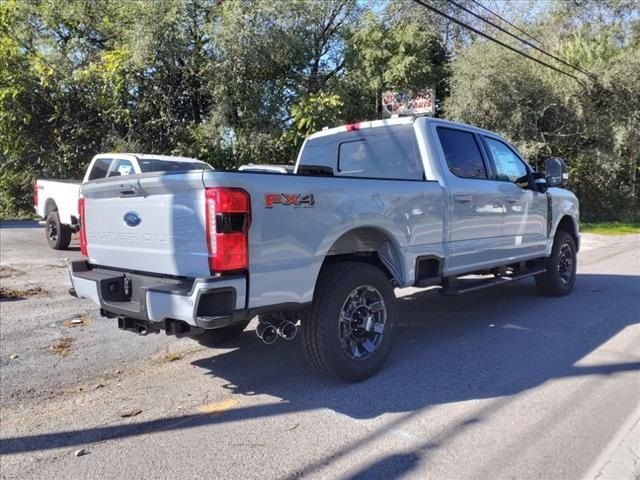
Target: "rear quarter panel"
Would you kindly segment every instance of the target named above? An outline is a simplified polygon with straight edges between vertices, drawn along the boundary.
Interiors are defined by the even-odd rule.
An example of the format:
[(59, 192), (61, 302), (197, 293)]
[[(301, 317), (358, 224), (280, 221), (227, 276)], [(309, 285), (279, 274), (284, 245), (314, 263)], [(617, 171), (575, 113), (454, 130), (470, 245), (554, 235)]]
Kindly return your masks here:
[[(401, 284), (407, 285), (413, 284), (416, 257), (423, 255), (442, 255), (443, 191), (437, 182), (345, 178), (254, 173), (209, 172), (204, 174), (205, 187), (235, 187), (245, 189), (251, 196), (252, 222), (249, 232), (250, 292), (249, 307), (286, 303), (304, 303), (312, 300), (318, 274), (328, 251), (341, 236), (357, 228), (373, 228), (387, 235), (401, 259)], [(314, 205), (303, 204), (299, 206), (279, 204), (267, 209), (265, 194), (290, 194), (313, 195)]]

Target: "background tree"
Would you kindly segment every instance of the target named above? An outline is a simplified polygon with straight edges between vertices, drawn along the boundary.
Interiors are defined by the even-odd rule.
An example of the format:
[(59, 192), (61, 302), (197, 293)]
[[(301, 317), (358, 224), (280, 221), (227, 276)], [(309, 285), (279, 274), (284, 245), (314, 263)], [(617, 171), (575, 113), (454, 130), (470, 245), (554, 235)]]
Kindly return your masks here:
[[(571, 185), (582, 201), (584, 219), (638, 218), (637, 186), (640, 136), (640, 15), (635, 0), (560, 2), (545, 4), (544, 11), (533, 1), (504, 3), (501, 13), (534, 37), (543, 39), (545, 48), (594, 73), (576, 82), (482, 39), (411, 0), (366, 3), (359, 0), (274, 0), (270, 1), (170, 0), (143, 2), (136, 0), (7, 0), (0, 3), (0, 217), (28, 215), (31, 210), (31, 183), (35, 177), (80, 178), (93, 154), (106, 151), (128, 151), (186, 155), (200, 158), (219, 168), (233, 168), (244, 163), (293, 163), (300, 145), (309, 134), (324, 127), (380, 117), (381, 92), (385, 90), (434, 88), (438, 102), (436, 114), (498, 131), (515, 143), (535, 166), (551, 154), (567, 158), (572, 172)], [(515, 42), (446, 0), (428, 0), (431, 5), (510, 43)], [(486, 17), (490, 15), (472, 0), (455, 0), (464, 7)], [(518, 45), (538, 57), (540, 52)]]
[(598, 18), (603, 8), (602, 2), (586, 3), (583, 7), (567, 10), (559, 6), (529, 28), (539, 38), (547, 38), (546, 47), (558, 53), (570, 63), (595, 73), (591, 76), (579, 74), (580, 82), (556, 73), (484, 40), (478, 40), (463, 49), (452, 63), (451, 94), (445, 104), (448, 117), (499, 132), (514, 142), (533, 165), (541, 166), (543, 159), (553, 155), (567, 158), (571, 170), (570, 185), (581, 199), (583, 218), (591, 220), (603, 220), (638, 217), (638, 207), (636, 186), (640, 157), (638, 150), (638, 123), (640, 91), (638, 55), (637, 17), (620, 14), (621, 4), (612, 4), (606, 22), (581, 21), (572, 29), (565, 28), (580, 18)]

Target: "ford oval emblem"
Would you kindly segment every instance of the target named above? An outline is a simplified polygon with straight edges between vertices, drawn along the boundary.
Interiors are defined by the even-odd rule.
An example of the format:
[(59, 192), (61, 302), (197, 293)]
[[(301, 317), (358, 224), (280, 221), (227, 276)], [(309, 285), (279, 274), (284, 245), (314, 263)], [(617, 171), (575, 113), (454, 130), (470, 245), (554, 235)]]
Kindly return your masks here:
[(130, 227), (135, 227), (137, 226), (141, 223), (141, 219), (136, 212), (127, 212), (124, 216), (124, 221), (126, 225)]

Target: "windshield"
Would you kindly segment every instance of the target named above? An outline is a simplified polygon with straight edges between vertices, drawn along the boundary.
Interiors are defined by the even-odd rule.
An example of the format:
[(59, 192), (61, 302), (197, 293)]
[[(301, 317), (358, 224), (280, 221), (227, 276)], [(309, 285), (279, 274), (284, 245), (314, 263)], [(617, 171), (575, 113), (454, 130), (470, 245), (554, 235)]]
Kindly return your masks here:
[(171, 161), (156, 159), (142, 159), (138, 161), (142, 173), (157, 172), (185, 171), (188, 170), (203, 170), (205, 169), (210, 170), (211, 168), (208, 164), (197, 162)]

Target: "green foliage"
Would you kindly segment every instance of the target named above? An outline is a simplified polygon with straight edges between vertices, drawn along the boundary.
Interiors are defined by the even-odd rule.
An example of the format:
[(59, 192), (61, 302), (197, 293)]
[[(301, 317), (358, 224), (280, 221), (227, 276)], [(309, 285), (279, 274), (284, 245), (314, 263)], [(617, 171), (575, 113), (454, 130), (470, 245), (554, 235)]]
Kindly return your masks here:
[[(304, 138), (323, 127), (380, 117), (382, 90), (435, 88), (439, 103), (436, 114), (443, 117), (442, 100), (446, 101), (446, 116), (495, 130), (512, 140), (535, 166), (551, 155), (564, 156), (570, 164), (572, 187), (581, 199), (586, 219), (630, 218), (638, 215), (637, 184), (640, 153), (640, 25), (634, 0), (553, 3), (521, 24), (525, 29), (545, 41), (549, 49), (596, 73), (596, 82), (584, 77), (580, 84), (494, 45), (473, 39), (469, 33), (409, 0), (373, 3), (356, 0), (273, 0), (269, 1), (157, 0), (148, 3), (137, 0), (4, 0), (0, 5), (0, 207), (3, 216), (30, 211), (32, 177), (80, 178), (93, 154), (108, 151), (130, 151), (187, 155), (204, 159), (217, 168), (233, 168), (244, 163), (292, 163)], [(457, 16), (463, 14), (445, 0), (432, 0), (433, 5)], [(471, 0), (457, 0), (470, 8), (476, 8)]]
[(389, 89), (402, 89), (417, 90), (425, 88), (435, 88), (438, 95), (446, 94), (446, 84), (448, 56), (440, 39), (430, 30), (411, 18), (402, 22), (395, 22), (391, 19), (381, 18), (370, 11), (364, 15), (360, 23), (355, 26), (348, 39), (345, 54), (346, 72), (341, 89), (343, 98), (349, 99), (345, 114), (349, 120), (357, 120), (380, 117), (382, 111), (381, 103), (382, 91)]
[(447, 114), (454, 119), (473, 124), (501, 133), (511, 140), (534, 166), (542, 166), (545, 157), (558, 156), (565, 158), (570, 166), (570, 186), (580, 198), (583, 219), (591, 220), (626, 219), (638, 217), (637, 180), (640, 163), (640, 84), (637, 80), (640, 69), (640, 54), (631, 37), (619, 35), (624, 29), (620, 22), (591, 24), (569, 34), (558, 36), (557, 25), (568, 22), (567, 12), (553, 11), (550, 24), (539, 23), (538, 36), (555, 40), (556, 45), (549, 43), (548, 48), (561, 54), (570, 62), (595, 73), (592, 77), (580, 74), (581, 82), (560, 75), (497, 46), (480, 40), (463, 50), (452, 64), (451, 94), (446, 103)]
[(323, 127), (334, 126), (341, 117), (341, 110), (344, 104), (340, 97), (335, 94), (326, 94), (321, 92), (317, 94), (312, 93), (301, 98), (299, 102), (291, 106), (291, 117), (293, 124), (289, 134), (294, 137), (290, 141), (296, 147), (300, 146), (304, 139), (313, 133), (322, 129)]
[(0, 219), (15, 219), (27, 217), (28, 218), (34, 216), (32, 199), (33, 191), (33, 173), (29, 171), (17, 172), (4, 165), (0, 165)]

